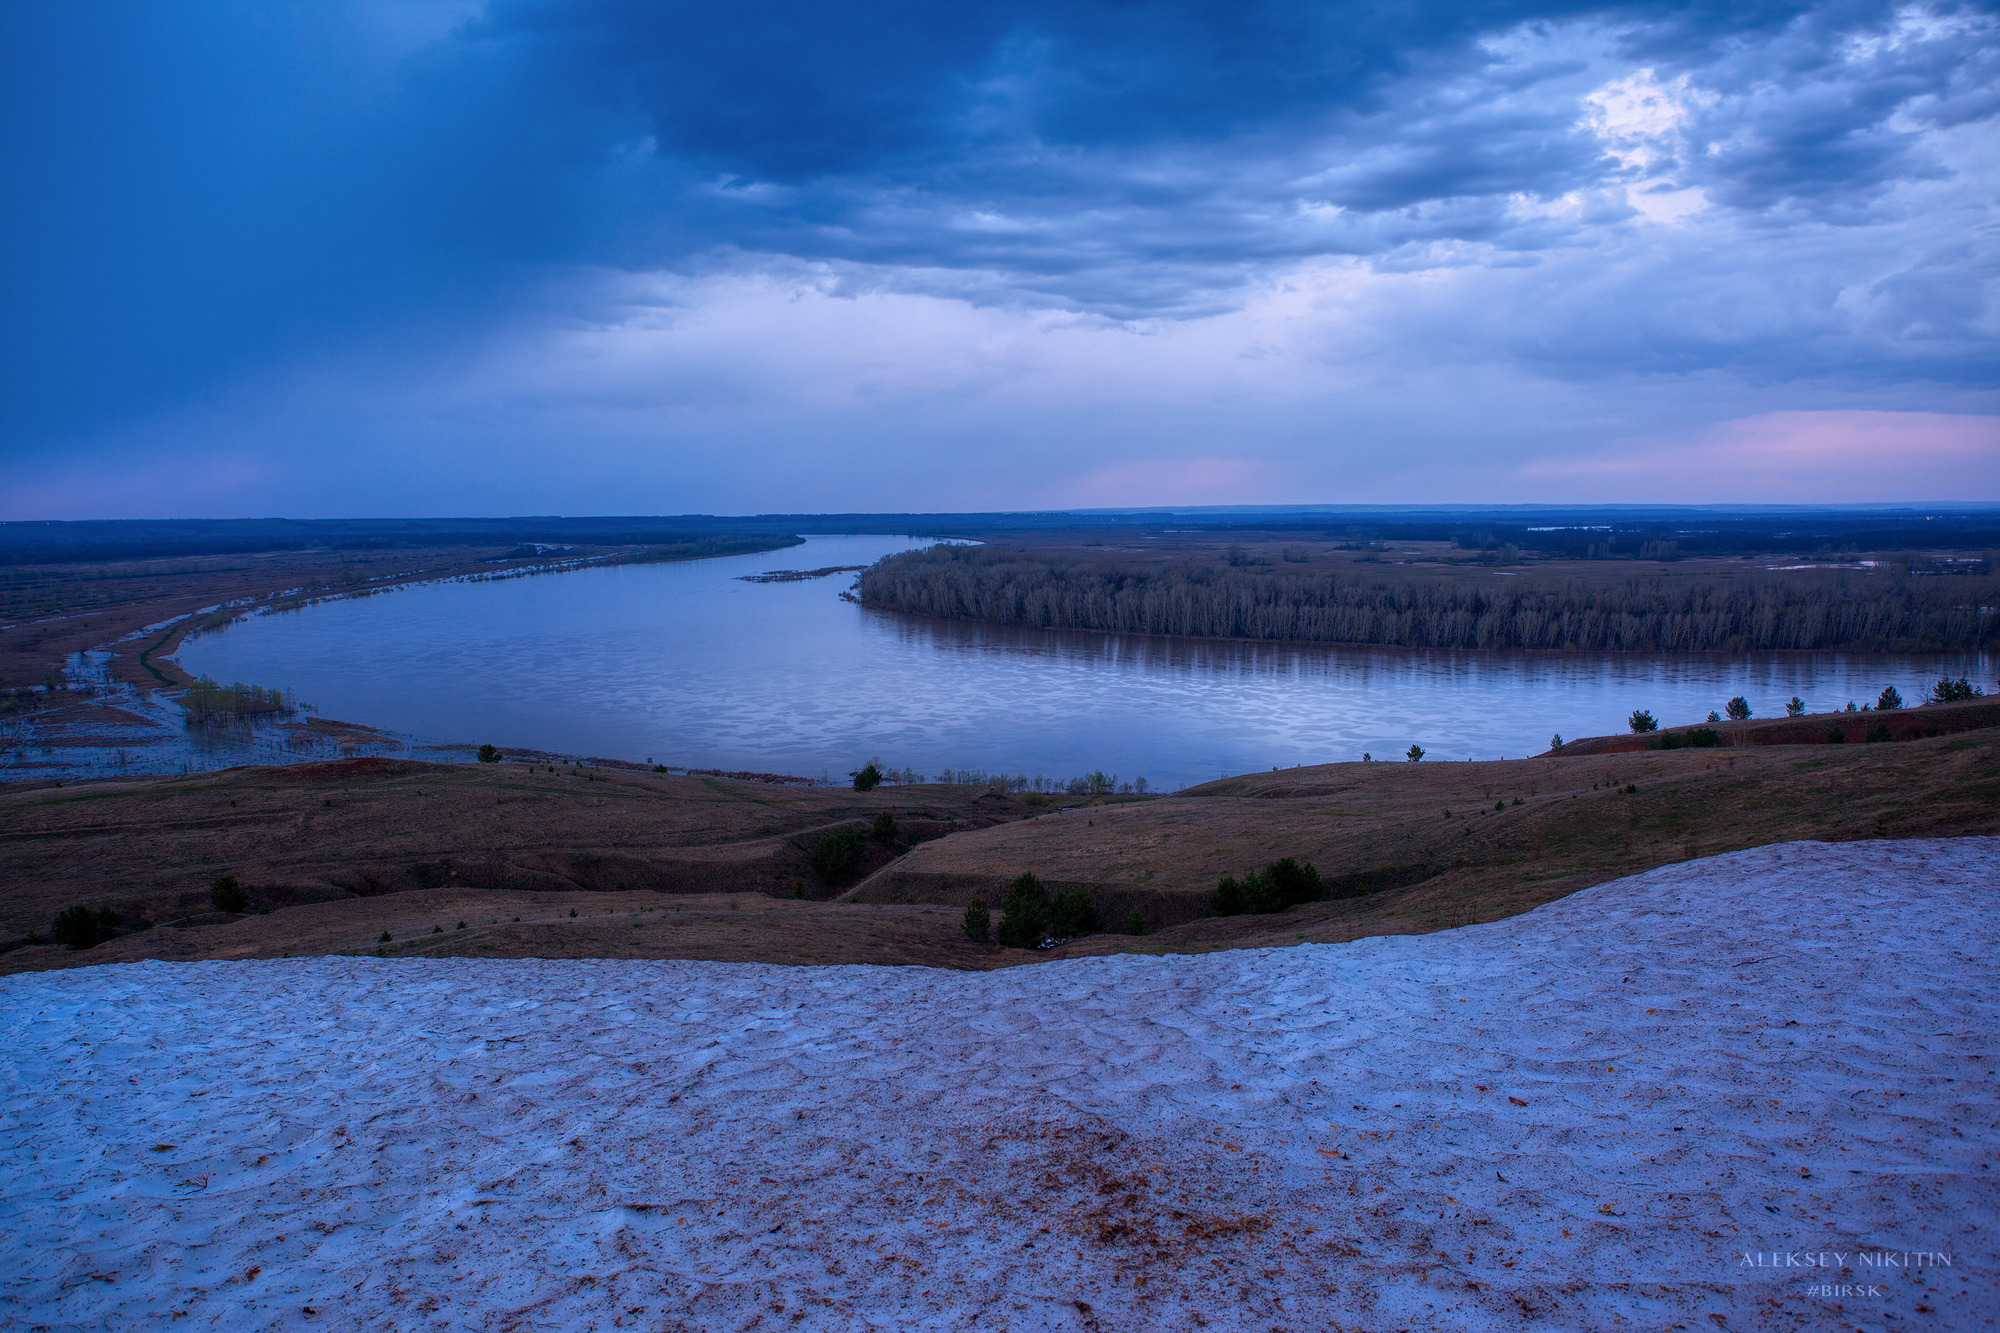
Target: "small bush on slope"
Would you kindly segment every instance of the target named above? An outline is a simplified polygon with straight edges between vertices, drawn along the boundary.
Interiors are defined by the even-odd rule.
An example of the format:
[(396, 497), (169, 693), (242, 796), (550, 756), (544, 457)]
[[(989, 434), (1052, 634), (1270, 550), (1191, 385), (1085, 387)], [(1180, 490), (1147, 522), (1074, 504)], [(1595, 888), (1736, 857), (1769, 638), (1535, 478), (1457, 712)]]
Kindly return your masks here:
[(815, 845), (810, 855), (810, 863), (814, 873), (823, 881), (832, 885), (849, 876), (859, 864), (861, 853), (861, 835), (853, 829), (842, 829), (821, 838)]
[(1046, 889), (1033, 873), (1024, 873), (1014, 880), (1002, 905), (1002, 913), (997, 932), (997, 941), (1005, 947), (1032, 948), (1039, 944), (1044, 937), (1051, 904)]
[(94, 914), (85, 906), (75, 905), (58, 914), (50, 931), (55, 942), (74, 950), (87, 949), (113, 937), (115, 930), (115, 916), (107, 906)]
[(965, 910), (963, 918), (963, 931), (967, 938), (975, 942), (984, 943), (989, 939), (990, 911), (984, 898), (976, 898)]
[(1066, 891), (1055, 900), (1050, 919), (1050, 934), (1057, 938), (1069, 939), (1095, 933), (1102, 929), (1102, 919), (1089, 889), (1078, 887)]
[(217, 910), (230, 913), (243, 913), (248, 907), (247, 895), (233, 875), (223, 875), (215, 878), (210, 889), (211, 903)]
[(1216, 915), (1261, 914), (1275, 913), (1301, 903), (1317, 901), (1325, 896), (1324, 886), (1314, 866), (1286, 857), (1246, 876), (1241, 881), (1225, 876), (1209, 899), (1210, 910)]

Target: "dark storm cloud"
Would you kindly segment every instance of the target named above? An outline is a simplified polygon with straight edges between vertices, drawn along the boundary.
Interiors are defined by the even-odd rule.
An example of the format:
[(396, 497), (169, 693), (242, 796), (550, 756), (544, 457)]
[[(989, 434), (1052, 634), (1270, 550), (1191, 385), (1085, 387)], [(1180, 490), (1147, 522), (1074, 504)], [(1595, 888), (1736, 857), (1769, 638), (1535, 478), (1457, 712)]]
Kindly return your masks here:
[[(546, 302), (570, 319), (601, 318), (560, 276), (594, 268), (717, 271), (821, 263), (837, 287), (955, 295), (985, 305), (1052, 306), (1119, 318), (1204, 315), (1237, 304), (1244, 283), (1319, 256), (1357, 256), (1383, 271), (1520, 266), (1581, 252), (1603, 256), (1586, 280), (1528, 297), (1496, 353), (1562, 366), (1683, 371), (1752, 360), (1774, 378), (1826, 363), (1907, 374), (1908, 355), (1870, 350), (1927, 340), (1949, 376), (1975, 375), (1992, 261), (1967, 237), (1899, 235), (1903, 258), (1817, 241), (1812, 271), (1746, 256), (1752, 284), (1712, 252), (1824, 223), (1857, 230), (1912, 225), (1898, 186), (1953, 176), (1939, 136), (1994, 117), (2000, 69), (1990, 8), (1834, 1), (1822, 4), (1288, 3), (1177, 0), (702, 4), (653, 0), (496, 0), (490, 5), (80, 3), (7, 8), (5, 106), (8, 385), (12, 440), (59, 440), (183, 400), (257, 369), (366, 342), (376, 355), (435, 356)], [(1704, 201), (1703, 240), (1637, 244), (1623, 234), (1646, 199), (1692, 191)], [(1636, 76), (1669, 113), (1626, 124), (1604, 110), (1603, 87)], [(1866, 309), (1834, 330), (1831, 301), (1858, 282)], [(1463, 311), (1434, 319), (1466, 338)]]
[[(324, 350), (345, 338), (392, 336), (414, 317), (423, 325), (438, 311), (495, 305), (495, 284), (533, 239), (519, 200), (543, 198), (550, 171), (537, 163), (523, 195), (494, 189), (494, 173), (528, 154), (453, 132), (476, 108), (443, 106), (399, 93), (394, 75), (400, 50), (363, 26), (360, 7), (281, 6), (222, 0), (192, 7), (143, 4), (16, 5), (0, 7), (0, 152), (10, 197), (0, 222), (10, 432), (67, 434), (126, 414), (184, 401), (234, 372)], [(459, 151), (433, 156), (427, 148), (453, 138)]]
[(1745, 209), (1799, 208), (1847, 215), (1897, 181), (1945, 174), (1924, 143), (1924, 130), (1988, 119), (2000, 111), (2000, 48), (1990, 14), (1967, 6), (1918, 11), (1905, 7), (1852, 11), (1831, 7), (1807, 14), (1754, 42), (1702, 42), (1687, 50), (1660, 52), (1664, 68), (1680, 68), (1707, 98), (1688, 126), (1684, 179), (1709, 186), (1714, 200)]
[[(1576, 130), (1573, 98), (1538, 97), (1475, 47), (1480, 35), (1563, 9), (1396, 8), (1234, 4), (765, 6), (751, 22), (718, 22), (699, 8), (600, 2), (499, 7), (472, 37), (500, 48), (529, 42), (538, 80), (582, 90), (631, 119), (672, 217), (657, 234), (621, 227), (635, 262), (655, 262), (703, 239), (802, 256), (1015, 274), (1037, 296), (1072, 290), (1076, 304), (1103, 305), (1110, 289), (1129, 288), (1118, 312), (1207, 303), (1214, 288), (1240, 280), (1243, 264), (1308, 253), (1371, 252), (1436, 230), (1437, 215), (1378, 226), (1311, 217), (1327, 207), (1368, 215), (1512, 193), (1561, 193), (1606, 168), (1599, 145)], [(1161, 262), (1186, 266), (1181, 289), (1121, 267)], [(1488, 236), (1492, 224), (1475, 208), (1469, 234)]]
[[(704, 238), (806, 255), (1055, 274), (1149, 260), (1378, 251), (1437, 230), (1439, 204), (1590, 189), (1621, 172), (1576, 117), (1592, 43), (1685, 77), (1695, 111), (1685, 132), (1684, 183), (1708, 187), (1717, 202), (1758, 210), (1870, 195), (1897, 180), (1939, 170), (1917, 143), (1922, 126), (1994, 114), (1992, 31), (1975, 11), (1945, 10), (1913, 28), (1893, 5), (1684, 7), (1539, 4), (1352, 6), (1317, 4), (769, 4), (747, 11), (617, 0), (514, 0), (465, 34), (470, 49), (497, 51), (512, 75), (528, 69), (549, 106), (601, 105), (641, 130), (671, 222), (621, 232), (648, 260)], [(1494, 223), (1475, 207), (1445, 234), (1494, 240)], [(1340, 226), (1302, 224), (1297, 210), (1329, 205), (1359, 216)]]

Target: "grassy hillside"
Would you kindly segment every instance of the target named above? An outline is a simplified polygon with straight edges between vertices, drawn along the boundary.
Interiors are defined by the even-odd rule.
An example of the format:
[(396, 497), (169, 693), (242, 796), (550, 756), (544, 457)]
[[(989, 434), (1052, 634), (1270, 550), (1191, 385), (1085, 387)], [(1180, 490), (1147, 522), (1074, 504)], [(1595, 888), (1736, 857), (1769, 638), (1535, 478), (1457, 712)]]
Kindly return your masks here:
[[(421, 902), (449, 928), (483, 914), (545, 918), (622, 893), (650, 902), (726, 892), (801, 903), (828, 898), (898, 854), (911, 841), (1022, 815), (1026, 807), (977, 787), (883, 788), (871, 793), (625, 770), (518, 764), (464, 765), (361, 759), (280, 767), (249, 767), (191, 776), (0, 788), (0, 943), (0, 970), (131, 956), (191, 957), (372, 950), (384, 928), (404, 940), (403, 903)], [(109, 913), (117, 939), (79, 954), (25, 942), (71, 905)], [(210, 886), (227, 874), (246, 894), (245, 913), (215, 911)], [(814, 859), (822, 841), (838, 835), (853, 849), (838, 867)], [(887, 813), (896, 830), (887, 840), (875, 835), (875, 820)]]
[[(1113, 950), (1195, 950), (1428, 931), (1509, 916), (1592, 884), (1679, 860), (1776, 842), (2000, 834), (2000, 727), (1908, 742), (1566, 755), (1488, 763), (1340, 764), (1237, 777), (1175, 794), (1048, 810), (977, 787), (797, 789), (741, 781), (516, 765), (452, 766), (374, 760), (0, 791), (0, 971), (130, 960), (361, 952), (399, 955), (688, 957), (799, 963), (878, 962), (985, 968)], [(1043, 953), (970, 943), (959, 930), (960, 911), (977, 895), (998, 906), (1007, 882), (1027, 870), (1057, 889), (1087, 888), (1113, 927), (1137, 908), (1153, 933), (1094, 935)], [(1286, 856), (1312, 861), (1337, 897), (1270, 915), (1208, 916), (1207, 896), (1218, 881)], [(28, 940), (72, 904), (111, 913), (117, 938), (81, 952)], [(247, 912), (215, 911), (208, 888), (225, 873), (240, 881)], [(853, 857), (832, 875), (815, 868), (815, 851), (836, 834), (850, 840)]]
[[(1232, 778), (1151, 802), (1077, 809), (962, 834), (920, 847), (855, 889), (849, 899), (962, 903), (978, 893), (997, 905), (1008, 877), (1030, 870), (1055, 889), (1088, 886), (1112, 923), (1137, 907), (1157, 929), (1144, 939), (1105, 935), (1062, 947), (1061, 954), (1279, 944), (1438, 929), (1508, 916), (1590, 885), (1680, 860), (1795, 839), (1839, 840), (2000, 833), (2000, 728), (1906, 743), (1633, 753), (1469, 763), (1338, 764)], [(1207, 916), (1207, 896), (1222, 875), (1239, 876), (1286, 855), (1312, 862), (1340, 898), (1267, 916)]]

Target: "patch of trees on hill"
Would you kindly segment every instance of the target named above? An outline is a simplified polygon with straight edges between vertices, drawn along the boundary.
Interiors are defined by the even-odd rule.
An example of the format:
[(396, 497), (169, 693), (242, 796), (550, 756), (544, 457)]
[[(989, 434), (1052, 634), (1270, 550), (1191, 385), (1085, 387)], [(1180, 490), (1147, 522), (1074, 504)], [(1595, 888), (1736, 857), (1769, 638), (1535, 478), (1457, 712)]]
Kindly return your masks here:
[(1499, 587), (1467, 577), (1288, 571), (1278, 568), (1190, 565), (1131, 567), (991, 548), (941, 546), (889, 556), (863, 573), (861, 601), (872, 608), (1013, 626), (1186, 636), (1461, 649), (1535, 649), (1679, 652), (1813, 649), (1861, 651), (1976, 650), (2000, 642), (2000, 580), (1989, 574), (1949, 579), (1915, 578), (1886, 569), (1867, 576), (1811, 570), (1801, 576), (1759, 571), (1725, 577), (1643, 575), (1609, 578), (1508, 578)]

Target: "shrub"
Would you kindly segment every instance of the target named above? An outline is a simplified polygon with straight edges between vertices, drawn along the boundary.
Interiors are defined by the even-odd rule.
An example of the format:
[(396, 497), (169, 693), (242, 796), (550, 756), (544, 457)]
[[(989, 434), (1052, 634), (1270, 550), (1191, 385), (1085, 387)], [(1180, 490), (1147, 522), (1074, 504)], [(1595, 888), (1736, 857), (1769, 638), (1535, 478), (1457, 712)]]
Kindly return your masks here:
[(1149, 930), (1144, 916), (1140, 909), (1135, 907), (1129, 911), (1124, 923), (1124, 932), (1129, 936), (1142, 936), (1148, 934)]
[(1837, 744), (1844, 743), (1846, 739), (1843, 728), (1837, 725), (1831, 728), (1826, 738), (1827, 743)]
[(1093, 894), (1087, 888), (1077, 887), (1066, 891), (1055, 900), (1050, 916), (1049, 934), (1057, 938), (1067, 939), (1093, 934), (1102, 929), (1102, 917), (1095, 904)]
[(974, 942), (985, 943), (989, 939), (990, 911), (985, 899), (981, 897), (973, 900), (965, 910), (962, 923), (965, 936)]
[(1895, 687), (1892, 685), (1885, 688), (1878, 697), (1875, 707), (1877, 711), (1889, 711), (1899, 709), (1904, 706), (1904, 701)]
[(852, 828), (838, 830), (819, 839), (810, 855), (811, 868), (822, 881), (831, 884), (836, 883), (852, 874), (861, 861), (861, 834)]
[(872, 790), (882, 781), (883, 773), (877, 761), (871, 760), (860, 769), (852, 773), (854, 791), (865, 792)]
[(872, 831), (875, 838), (885, 844), (892, 844), (897, 840), (898, 830), (893, 814), (887, 810), (877, 814), (873, 822)]
[(496, 746), (489, 744), (483, 744), (478, 748), (477, 755), (478, 761), (482, 763), (494, 763), (499, 761), (501, 757), (501, 752)]
[(1717, 723), (1723, 720), (1719, 714), (1712, 710), (1708, 714), (1705, 720), (1710, 723)]
[(1253, 895), (1251, 899), (1252, 910), (1269, 912), (1280, 911), (1295, 905), (1319, 900), (1324, 895), (1324, 888), (1316, 869), (1309, 863), (1301, 863), (1287, 856), (1265, 867), (1258, 879), (1264, 892), (1261, 899)]
[(1699, 748), (1712, 748), (1721, 745), (1721, 735), (1710, 727), (1700, 727), (1690, 730), (1687, 734), (1687, 743), (1691, 746)]
[(1955, 680), (1943, 676), (1931, 687), (1927, 697), (1927, 702), (1938, 704), (1965, 701), (1983, 697), (1982, 687), (1971, 683), (1967, 677), (1961, 676)]
[(1868, 743), (1890, 742), (1893, 738), (1887, 724), (1878, 724), (1867, 732), (1864, 740)]
[(108, 906), (95, 913), (83, 905), (75, 905), (57, 914), (51, 929), (51, 939), (73, 950), (85, 950), (111, 938), (115, 930), (115, 918)]
[(1628, 719), (1628, 724), (1631, 732), (1635, 734), (1651, 733), (1658, 729), (1658, 723), (1654, 716), (1647, 710), (1633, 710)]
[(1025, 872), (1013, 881), (1003, 902), (1001, 919), (996, 932), (998, 942), (1007, 947), (1032, 948), (1039, 944), (1044, 937), (1050, 906), (1049, 895), (1037, 877)]
[(1232, 915), (1246, 913), (1268, 914), (1282, 911), (1297, 904), (1321, 900), (1325, 895), (1325, 888), (1316, 869), (1310, 864), (1286, 857), (1244, 877), (1240, 882), (1232, 877), (1223, 877), (1208, 903), (1215, 915)]
[(225, 874), (214, 879), (210, 892), (210, 901), (217, 910), (228, 913), (243, 913), (248, 907), (247, 895), (234, 876)]
[(1413, 743), (1406, 752), (1406, 757), (1409, 762), (1420, 762), (1426, 754), (1422, 746)]
[(180, 703), (189, 721), (205, 724), (232, 718), (238, 720), (256, 716), (288, 715), (295, 711), (292, 701), (282, 689), (271, 689), (239, 682), (225, 686), (205, 675), (186, 689)]
[(1786, 716), (1791, 717), (1803, 716), (1807, 710), (1807, 706), (1801, 698), (1793, 696), (1786, 705)]
[(1730, 699), (1725, 706), (1725, 711), (1729, 719), (1733, 721), (1745, 721), (1750, 719), (1752, 715), (1751, 707), (1746, 698), (1742, 696), (1737, 696)]
[(390, 932), (383, 930), (378, 937), (378, 942), (385, 943), (390, 942), (394, 939)]

